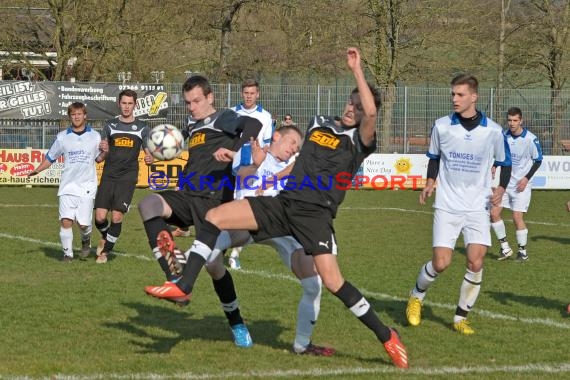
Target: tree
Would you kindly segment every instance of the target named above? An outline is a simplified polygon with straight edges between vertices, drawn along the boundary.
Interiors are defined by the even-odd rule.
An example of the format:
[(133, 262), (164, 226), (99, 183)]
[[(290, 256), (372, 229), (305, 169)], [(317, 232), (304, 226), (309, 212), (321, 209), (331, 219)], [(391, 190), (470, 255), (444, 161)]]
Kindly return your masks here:
[[(363, 14), (368, 19), (369, 23), (359, 23), (358, 27), (367, 27), (360, 44), (369, 57), (366, 61), (376, 82), (385, 87), (381, 117), (380, 152), (390, 152), (394, 149), (391, 144), (393, 133), (393, 117), (397, 83), (407, 71), (415, 71), (417, 63), (425, 52), (422, 48), (426, 41), (426, 35), (418, 31), (418, 26), (426, 22), (437, 14), (431, 6), (429, 1), (403, 0), (368, 0), (362, 8), (370, 10)], [(424, 11), (418, 12), (418, 7), (424, 7)]]
[(570, 64), (569, 54), (570, 50), (569, 26), (570, 22), (570, 0), (551, 1), (547, 0), (532, 0), (532, 4), (536, 12), (531, 21), (532, 30), (527, 35), (535, 40), (529, 53), (542, 70), (543, 76), (549, 81), (550, 89), (553, 153), (560, 154), (564, 151), (560, 140), (560, 131), (563, 126), (563, 113), (569, 103), (562, 98), (562, 90), (569, 76)]

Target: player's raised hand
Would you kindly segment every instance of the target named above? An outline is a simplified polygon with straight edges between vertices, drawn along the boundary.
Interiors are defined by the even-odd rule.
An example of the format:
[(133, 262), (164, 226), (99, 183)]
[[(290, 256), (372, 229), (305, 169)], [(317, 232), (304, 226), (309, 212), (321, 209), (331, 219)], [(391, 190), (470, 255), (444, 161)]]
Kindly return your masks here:
[(267, 145), (263, 148), (261, 148), (258, 141), (252, 137), (250, 140), (252, 159), (254, 165), (258, 167), (262, 164), (261, 163), (265, 160), (268, 149), (268, 145)]
[(349, 67), (352, 71), (356, 68), (360, 68), (361, 58), (360, 53), (358, 49), (354, 47), (349, 47), (347, 50), (347, 63)]

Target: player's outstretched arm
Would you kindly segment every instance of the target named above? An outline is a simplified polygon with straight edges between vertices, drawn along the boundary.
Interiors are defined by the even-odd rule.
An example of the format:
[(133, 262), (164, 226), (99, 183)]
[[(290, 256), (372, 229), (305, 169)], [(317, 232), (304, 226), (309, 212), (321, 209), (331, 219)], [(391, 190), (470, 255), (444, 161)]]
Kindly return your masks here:
[(377, 117), (377, 109), (374, 101), (374, 97), (365, 78), (361, 65), (361, 56), (359, 50), (353, 47), (349, 47), (347, 50), (347, 63), (353, 74), (356, 80), (357, 86), (359, 92), (362, 109), (362, 117), (359, 129), (359, 132), (361, 140), (365, 146), (370, 146), (374, 143)]

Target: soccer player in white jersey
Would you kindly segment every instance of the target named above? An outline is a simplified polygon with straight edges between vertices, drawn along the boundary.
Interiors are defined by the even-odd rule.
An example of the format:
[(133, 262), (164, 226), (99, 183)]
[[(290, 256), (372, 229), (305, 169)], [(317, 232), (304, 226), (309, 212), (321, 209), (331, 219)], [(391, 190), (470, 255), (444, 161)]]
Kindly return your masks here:
[[(322, 289), (322, 280), (317, 274), (312, 256), (306, 255), (301, 244), (291, 236), (284, 236), (259, 242), (275, 249), (283, 262), (295, 275), (299, 280), (303, 289), (303, 294), (298, 305), (296, 333), (292, 351), (298, 354), (322, 356), (332, 356), (336, 351), (330, 347), (314, 345), (310, 340), (319, 314)], [(300, 147), (302, 139), (302, 132), (294, 125), (280, 127), (274, 132), (272, 141), (266, 154), (260, 165), (241, 166), (237, 165), (241, 160), (234, 160), (234, 168), (239, 179), (243, 180), (250, 179), (247, 183), (240, 182), (241, 189), (240, 198), (259, 196), (275, 196), (285, 187), (285, 179), (281, 180), (280, 175), (290, 168)], [(205, 268), (214, 278), (216, 272), (223, 272), (223, 264), (221, 252), (238, 244), (243, 245), (254, 242), (248, 231), (222, 231), (222, 232)], [(259, 150), (259, 146), (255, 145), (252, 150)], [(243, 152), (237, 151), (236, 158)]]
[[(261, 148), (268, 147), (271, 142), (274, 128), (271, 114), (260, 105), (262, 104), (257, 104), (259, 97), (259, 83), (253, 79), (247, 79), (242, 84), (242, 88), (241, 93), (243, 101), (234, 107), (231, 108), (240, 115), (244, 115), (255, 118), (261, 122), (262, 128), (257, 138), (257, 142)], [(232, 269), (241, 269), (239, 255), (243, 247), (234, 247), (230, 253), (229, 264)], [(243, 198), (240, 192), (237, 190), (235, 195), (236, 199), (241, 199)]]
[(63, 262), (69, 262), (73, 260), (73, 224), (75, 220), (80, 227), (82, 246), (80, 257), (85, 258), (90, 254), (90, 240), (92, 228), (92, 217), (94, 201), (97, 188), (97, 179), (95, 162), (101, 162), (104, 158), (104, 152), (100, 149), (101, 137), (99, 133), (86, 124), (87, 119), (86, 106), (82, 103), (76, 102), (69, 105), (67, 112), (71, 122), (71, 126), (65, 130), (58, 133), (54, 142), (40, 165), (27, 176), (34, 176), (51, 166), (60, 156), (64, 156), (64, 168), (60, 180), (58, 193), (59, 201), (60, 236), (63, 252)]
[(513, 251), (509, 245), (507, 239), (505, 225), (501, 215), (503, 207), (511, 209), (513, 221), (516, 229), (516, 238), (518, 245), (517, 259), (521, 261), (529, 260), (526, 248), (528, 235), (528, 230), (523, 218), (529, 207), (531, 198), (531, 179), (542, 163), (542, 150), (538, 137), (522, 126), (523, 121), (522, 112), (519, 107), (512, 107), (507, 112), (508, 129), (505, 133), (512, 157), (512, 171), (510, 181), (500, 204), (491, 208), (491, 226), (501, 246), (498, 260), (504, 260), (513, 255)]
[[(432, 259), (422, 266), (415, 285), (411, 292), (406, 311), (407, 320), (411, 326), (419, 326), (421, 319), (421, 308), (428, 289), (440, 274), (450, 265), (457, 238), (462, 232), (466, 249), (466, 271), (460, 290), (459, 300), (453, 322), (453, 328), (460, 333), (469, 335), (475, 333), (467, 320), (467, 315), (475, 303), (481, 287), (483, 262), (488, 248), (491, 244), (489, 204), (498, 205), (502, 197), (511, 176), (511, 161), (509, 149), (501, 127), (476, 108), (478, 96), (478, 80), (470, 75), (462, 74), (451, 80), (451, 98), (455, 113), (436, 120), (432, 129), (430, 145), (427, 155), (429, 159), (426, 185), (419, 197), (420, 204), (425, 204), (427, 199), (436, 190), (433, 226), (433, 252)], [(491, 168), (494, 164), (501, 167), (500, 183), (495, 189), (491, 187)], [(437, 191), (434, 187), (437, 177)]]

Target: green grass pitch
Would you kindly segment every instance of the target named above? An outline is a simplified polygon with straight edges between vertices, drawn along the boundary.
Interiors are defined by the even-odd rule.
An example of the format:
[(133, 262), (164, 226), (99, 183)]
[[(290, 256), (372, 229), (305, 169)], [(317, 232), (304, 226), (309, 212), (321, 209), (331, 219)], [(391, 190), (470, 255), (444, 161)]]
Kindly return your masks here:
[[(163, 283), (163, 275), (150, 252), (144, 230), (136, 208), (128, 212), (114, 258), (104, 265), (96, 264), (92, 255), (88, 261), (75, 260), (70, 264), (61, 263), (56, 188), (1, 187), (0, 192), (0, 240), (2, 248), (0, 270), (0, 379), (195, 379), (288, 378), (305, 379), (450, 378), (473, 379), (488, 378), (561, 379), (570, 377), (570, 320), (565, 311), (570, 300), (568, 267), (570, 260), (570, 214), (564, 209), (570, 193), (566, 191), (534, 191), (530, 212), (526, 216), (529, 232), (529, 262), (496, 261), (498, 246), (495, 240), (486, 258), (481, 294), (469, 318), (477, 334), (463, 337), (450, 328), (466, 263), (461, 238), (451, 267), (440, 276), (427, 295), (420, 327), (407, 326), (404, 313), (407, 297), (421, 265), (431, 257), (432, 206), (419, 206), (417, 191), (349, 191), (335, 222), (341, 268), (345, 278), (361, 289), (383, 322), (398, 329), (409, 351), (410, 369), (405, 372), (394, 367), (375, 336), (355, 319), (339, 300), (325, 291), (313, 341), (334, 346), (339, 352), (332, 358), (296, 356), (289, 351), (294, 337), (296, 307), (302, 289), (269, 247), (247, 246), (242, 255), (243, 271), (232, 271), (242, 309), (256, 345), (250, 349), (236, 349), (207, 273), (200, 274), (190, 305), (184, 309), (144, 295), (143, 286)], [(514, 228), (507, 209), (504, 214), (511, 245), (515, 245)], [(186, 250), (193, 238), (177, 238), (178, 244)], [(134, 204), (149, 191), (136, 190)], [(75, 247), (79, 250), (79, 233), (74, 229)], [(94, 246), (99, 237), (95, 230), (93, 236)]]

